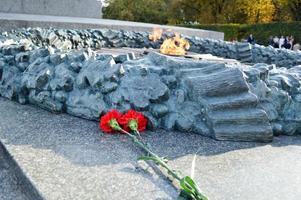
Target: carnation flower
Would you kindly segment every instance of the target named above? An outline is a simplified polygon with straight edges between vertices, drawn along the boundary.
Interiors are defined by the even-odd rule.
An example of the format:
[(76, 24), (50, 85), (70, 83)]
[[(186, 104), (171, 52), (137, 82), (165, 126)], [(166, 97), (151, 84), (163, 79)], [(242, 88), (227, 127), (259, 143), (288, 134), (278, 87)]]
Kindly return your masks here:
[(108, 113), (101, 117), (99, 125), (99, 128), (103, 131), (107, 133), (112, 133), (116, 131), (120, 131), (121, 129), (121, 128), (118, 123), (119, 118), (123, 115), (122, 114), (116, 110), (112, 109), (114, 110), (109, 111)]
[(143, 131), (146, 129), (147, 121), (147, 120), (143, 114), (139, 112), (137, 112), (133, 110), (129, 110), (129, 111), (120, 117), (118, 121), (122, 126), (124, 130), (129, 131), (131, 130), (136, 131), (142, 132)]
[[(188, 176), (181, 178), (180, 174), (179, 174), (168, 165), (166, 160), (156, 154), (150, 149), (148, 144), (143, 141), (139, 133), (140, 132), (146, 130), (147, 120), (143, 114), (130, 109), (128, 112), (123, 115), (117, 110), (112, 110), (100, 118), (99, 128), (107, 133), (113, 133), (114, 131), (118, 131), (127, 135), (133, 139), (133, 142), (143, 149), (147, 154), (146, 156), (142, 156), (137, 159), (139, 160), (150, 161), (154, 161), (158, 165), (166, 169), (168, 173), (174, 178), (179, 181), (180, 185), (181, 192), (179, 198), (180, 199), (208, 200), (208, 198), (202, 194), (199, 188), (192, 178)], [(134, 134), (130, 133), (132, 130)], [(119, 126), (122, 125), (122, 127)]]

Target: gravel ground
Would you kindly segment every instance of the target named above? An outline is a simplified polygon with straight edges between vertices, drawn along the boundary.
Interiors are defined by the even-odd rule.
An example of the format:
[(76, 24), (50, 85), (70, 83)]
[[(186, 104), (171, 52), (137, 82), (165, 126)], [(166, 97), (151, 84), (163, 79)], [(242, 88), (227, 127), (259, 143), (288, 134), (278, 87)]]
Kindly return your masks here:
[[(175, 188), (170, 185), (169, 181), (157, 174), (155, 170), (144, 163), (137, 164), (136, 158), (143, 153), (137, 148), (123, 135), (104, 135), (98, 129), (98, 123), (81, 119), (64, 114), (55, 115), (41, 109), (27, 105), (22, 105), (0, 98), (0, 139), (41, 193), (45, 196), (47, 200), (68, 199), (73, 200), (129, 199), (133, 200), (137, 199), (175, 199), (177, 195)], [(195, 154), (196, 160), (195, 178), (204, 192), (213, 200), (280, 200), (301, 200), (301, 192), (299, 188), (301, 184), (301, 136), (295, 136), (290, 137), (284, 136), (275, 138), (274, 142), (266, 144), (261, 143), (239, 142), (217, 141), (194, 134), (159, 130), (143, 134), (144, 139), (148, 141), (158, 154), (168, 157), (172, 166), (186, 174), (190, 174), (190, 166)], [(0, 189), (2, 195), (4, 190)]]

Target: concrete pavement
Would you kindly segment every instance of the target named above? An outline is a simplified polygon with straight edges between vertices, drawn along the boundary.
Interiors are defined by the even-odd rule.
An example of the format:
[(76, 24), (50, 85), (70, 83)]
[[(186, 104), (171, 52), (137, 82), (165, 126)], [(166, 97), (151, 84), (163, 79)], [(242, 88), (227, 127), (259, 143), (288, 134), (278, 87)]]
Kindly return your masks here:
[[(0, 98), (0, 139), (26, 175), (45, 198), (50, 200), (65, 199), (80, 200), (97, 199), (175, 199), (177, 195), (175, 188), (170, 185), (169, 181), (156, 173), (157, 170), (143, 163), (137, 163), (136, 158), (143, 153), (124, 135), (104, 135), (99, 131), (97, 122), (88, 121), (67, 115), (55, 115), (41, 109), (27, 105), (22, 105)], [(195, 178), (204, 192), (213, 200), (267, 200), (297, 200), (301, 199), (301, 191), (299, 187), (301, 183), (301, 136), (288, 137), (284, 136), (276, 138), (273, 143), (268, 144), (258, 143), (236, 142), (217, 141), (195, 134), (175, 132), (168, 132), (159, 130), (155, 132), (148, 132), (142, 135), (160, 155), (169, 157), (170, 163), (174, 168), (182, 171), (186, 174), (190, 174), (191, 161), (196, 152), (196, 161)]]

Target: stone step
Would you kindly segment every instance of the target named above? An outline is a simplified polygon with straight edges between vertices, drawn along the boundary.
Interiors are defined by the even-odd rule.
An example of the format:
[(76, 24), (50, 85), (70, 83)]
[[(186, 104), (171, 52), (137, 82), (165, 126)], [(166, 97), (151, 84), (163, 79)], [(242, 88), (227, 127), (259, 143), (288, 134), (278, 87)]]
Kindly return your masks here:
[(253, 58), (252, 57), (252, 46), (248, 43), (237, 43), (237, 49), (238, 57), (241, 62), (243, 62), (247, 63), (252, 62)]
[(243, 48), (239, 48), (237, 49), (238, 53), (240, 53), (251, 52), (251, 48), (247, 47), (241, 47)]
[(252, 54), (246, 53), (239, 55), (240, 60), (241, 59), (243, 59), (247, 58), (252, 59)]
[(263, 124), (259, 124), (255, 126), (251, 124), (241, 124), (243, 125), (238, 124), (234, 124), (230, 125), (231, 124), (226, 124), (220, 125), (213, 127), (214, 135), (215, 133), (215, 138), (219, 140), (228, 140), (230, 139), (236, 141), (254, 141), (267, 142), (272, 141), (273, 137), (273, 134), (271, 126), (267, 123)]
[(226, 67), (224, 63), (219, 63), (215, 64), (210, 64), (206, 67), (200, 68), (192, 68), (180, 69), (180, 71), (183, 77), (186, 77), (191, 78), (206, 74), (208, 74), (220, 72), (226, 70)]
[(223, 125), (230, 124), (256, 124), (269, 123), (267, 115), (263, 110), (256, 108), (244, 108), (242, 109), (221, 110), (210, 112), (209, 111), (208, 116), (207, 118), (212, 122), (213, 126), (214, 126), (221, 124), (225, 124)]
[(242, 52), (244, 53), (240, 53), (239, 56), (241, 58), (247, 58), (252, 57), (252, 53), (250, 52)]
[(227, 109), (246, 108), (251, 108), (256, 106), (258, 102), (258, 101), (257, 97), (254, 94), (247, 92), (244, 93), (236, 95), (231, 95), (223, 97), (205, 98), (207, 99), (205, 99), (208, 110), (220, 110)]
[(245, 59), (241, 59), (239, 60), (243, 63), (252, 63), (253, 60), (251, 58), (247, 58)]
[(244, 51), (250, 51), (252, 47), (249, 43), (237, 43), (237, 50), (241, 52)]
[(253, 61), (252, 60), (252, 55), (247, 55), (245, 56), (240, 56), (240, 61), (247, 60)]
[(218, 97), (225, 96), (247, 92), (249, 88), (246, 82), (242, 73), (239, 69), (235, 68), (227, 68), (224, 70), (216, 73), (212, 73), (207, 75), (202, 75), (191, 77), (187, 77), (186, 83), (191, 89), (191, 95), (192, 99), (197, 100), (201, 97)]

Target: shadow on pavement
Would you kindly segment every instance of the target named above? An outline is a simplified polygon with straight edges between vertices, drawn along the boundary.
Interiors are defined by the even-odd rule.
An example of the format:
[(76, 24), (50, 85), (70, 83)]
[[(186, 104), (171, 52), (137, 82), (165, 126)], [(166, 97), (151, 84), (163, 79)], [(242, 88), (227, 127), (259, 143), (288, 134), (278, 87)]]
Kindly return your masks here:
[[(97, 122), (90, 121), (70, 116), (66, 114), (56, 115), (35, 107), (28, 105), (21, 105), (17, 103), (2, 99), (0, 99), (0, 113), (1, 118), (0, 123), (0, 138), (5, 144), (16, 145), (28, 145), (38, 149), (49, 149), (66, 158), (75, 164), (88, 166), (101, 165), (106, 165), (124, 162), (136, 162), (136, 158), (143, 153), (136, 147), (133, 144), (127, 136), (118, 134), (110, 135), (104, 134), (99, 130)], [(292, 145), (301, 145), (301, 136), (285, 136), (275, 137), (274, 142), (270, 143), (240, 142), (218, 141), (195, 134), (160, 130), (153, 132), (149, 132), (143, 133), (143, 137), (159, 155), (166, 156), (170, 159), (173, 159), (187, 155), (196, 153), (203, 156), (211, 156), (237, 150), (255, 148), (267, 145), (271, 145), (277, 147)]]

